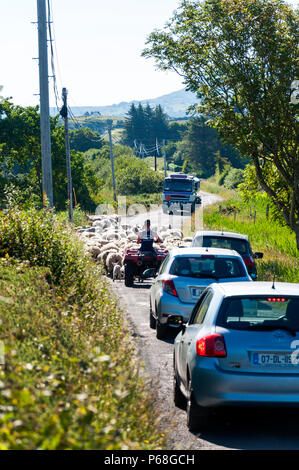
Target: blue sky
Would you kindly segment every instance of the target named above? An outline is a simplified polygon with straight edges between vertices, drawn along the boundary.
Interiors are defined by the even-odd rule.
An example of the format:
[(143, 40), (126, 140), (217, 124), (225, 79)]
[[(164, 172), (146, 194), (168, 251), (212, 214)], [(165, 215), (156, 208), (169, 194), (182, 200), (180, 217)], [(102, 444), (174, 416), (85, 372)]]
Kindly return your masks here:
[[(152, 98), (180, 89), (183, 85), (180, 77), (172, 71), (167, 73), (156, 70), (153, 61), (140, 57), (147, 35), (155, 28), (161, 28), (170, 17), (179, 4), (179, 0), (52, 0), (54, 27), (58, 63), (56, 67), (59, 95), (63, 86), (69, 89), (69, 101), (71, 106), (90, 105), (107, 105), (124, 101)], [(7, 0), (2, 2), (0, 9), (0, 85), (4, 86), (2, 96), (13, 96), (13, 102), (24, 106), (39, 104), (39, 97), (33, 95), (39, 93), (38, 74), (38, 62), (32, 59), (38, 55), (37, 28), (32, 22), (37, 21), (36, 0)], [(291, 0), (292, 5), (298, 5), (298, 0)], [(51, 105), (54, 105), (54, 98), (51, 92)], [(52, 90), (52, 82), (50, 78), (50, 90)]]

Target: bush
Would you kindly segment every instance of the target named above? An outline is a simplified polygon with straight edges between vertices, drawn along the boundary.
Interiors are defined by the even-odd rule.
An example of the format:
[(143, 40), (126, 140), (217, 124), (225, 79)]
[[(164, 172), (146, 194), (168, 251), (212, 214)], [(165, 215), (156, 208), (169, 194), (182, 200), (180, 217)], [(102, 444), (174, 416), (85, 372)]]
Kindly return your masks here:
[(163, 448), (163, 441), (158, 430), (157, 417), (152, 405), (153, 399), (139, 375), (134, 346), (127, 331), (120, 311), (97, 267), (86, 257), (81, 243), (77, 241), (72, 230), (51, 211), (31, 209), (26, 211), (11, 206), (0, 214), (0, 338), (5, 344), (5, 369), (0, 366), (0, 449), (119, 449), (150, 450)]
[(233, 168), (231, 168), (229, 172), (226, 175), (223, 181), (223, 184), (225, 188), (230, 189), (236, 189), (240, 183), (241, 184), (244, 180), (244, 170)]
[(126, 330), (115, 300), (111, 298), (106, 283), (96, 277), (90, 277), (94, 295), (85, 295), (84, 306), (69, 302), (69, 297), (57, 295), (47, 282), (48, 268), (29, 268), (23, 263), (8, 259), (0, 259), (0, 291), (2, 295), (0, 302), (0, 338), (5, 344), (5, 369), (0, 366), (0, 449), (18, 450), (89, 449), (158, 449), (162, 447), (162, 440), (156, 426), (157, 416), (152, 407), (152, 399), (139, 375), (137, 362), (134, 358), (134, 348)]
[(82, 244), (74, 239), (74, 233), (71, 227), (67, 225), (56, 216), (54, 212), (47, 210), (30, 209), (26, 211), (14, 207), (10, 207), (1, 213), (0, 222), (0, 257), (8, 256), (17, 258), (21, 260), (29, 260), (31, 265), (36, 266), (44, 266), (50, 268), (51, 278), (54, 284), (62, 284), (69, 287), (72, 284), (75, 293), (81, 294), (86, 283), (84, 272), (88, 259), (83, 249)]

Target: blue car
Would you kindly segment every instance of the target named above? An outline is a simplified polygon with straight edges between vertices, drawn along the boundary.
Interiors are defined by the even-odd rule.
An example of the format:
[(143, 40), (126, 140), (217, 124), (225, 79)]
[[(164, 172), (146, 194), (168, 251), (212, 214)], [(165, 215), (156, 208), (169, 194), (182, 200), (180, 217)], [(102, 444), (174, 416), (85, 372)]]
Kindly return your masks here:
[(180, 325), (181, 330), (175, 339), (174, 350), (174, 401), (177, 406), (187, 408), (187, 423), (190, 431), (197, 431), (205, 427), (209, 422), (211, 411), (216, 408), (228, 406), (299, 406), (299, 284), (259, 282), (242, 282), (240, 283), (213, 283), (203, 293), (194, 308), (187, 324), (183, 324), (183, 317), (175, 315), (168, 318), (168, 324)]

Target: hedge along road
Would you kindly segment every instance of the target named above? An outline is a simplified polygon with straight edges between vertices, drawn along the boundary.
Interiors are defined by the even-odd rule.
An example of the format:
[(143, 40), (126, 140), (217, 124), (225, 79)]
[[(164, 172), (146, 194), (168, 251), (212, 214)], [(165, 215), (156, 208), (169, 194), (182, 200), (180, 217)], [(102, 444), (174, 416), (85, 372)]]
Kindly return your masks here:
[[(155, 331), (149, 327), (149, 290), (152, 284), (152, 280), (148, 280), (141, 283), (135, 282), (132, 288), (125, 287), (123, 281), (118, 280), (111, 284), (134, 332), (133, 335), (136, 339), (141, 359), (144, 364), (146, 372), (152, 381), (151, 387), (155, 394), (155, 405), (159, 411), (161, 418), (161, 427), (168, 437), (168, 450), (200, 450), (245, 449), (255, 450), (266, 449), (299, 449), (299, 431), (298, 426), (299, 412), (289, 408), (279, 409), (268, 408), (250, 409), (242, 408), (228, 409), (213, 418), (211, 430), (198, 434), (189, 433), (186, 423), (186, 412), (174, 407), (172, 394), (173, 386), (173, 345), (176, 332), (171, 332), (168, 337), (163, 340), (157, 340)], [(150, 218), (153, 226), (168, 225), (168, 216), (159, 209), (127, 218), (130, 224), (142, 224), (146, 218)], [(203, 207), (220, 201), (219, 196), (201, 192)], [(179, 227), (180, 216), (173, 216), (174, 227)], [(186, 223), (186, 215), (183, 219)]]

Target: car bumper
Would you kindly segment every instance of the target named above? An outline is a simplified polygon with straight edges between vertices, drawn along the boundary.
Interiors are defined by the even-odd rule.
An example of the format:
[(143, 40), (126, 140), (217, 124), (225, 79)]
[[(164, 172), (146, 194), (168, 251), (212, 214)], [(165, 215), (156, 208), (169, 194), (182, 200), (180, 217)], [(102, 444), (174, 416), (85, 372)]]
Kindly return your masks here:
[(160, 296), (159, 301), (157, 305), (157, 314), (160, 324), (166, 324), (167, 320), (170, 315), (179, 315), (183, 316), (184, 323), (187, 323), (190, 315), (196, 303), (196, 301), (193, 303), (183, 303), (176, 297), (163, 292)]
[(232, 373), (221, 370), (217, 365), (217, 359), (209, 358), (201, 358), (200, 363), (193, 368), (192, 375), (192, 384), (195, 398), (198, 404), (204, 407), (229, 406), (282, 406), (286, 405), (293, 406), (299, 406), (299, 375), (283, 374), (253, 374), (232, 372)]

